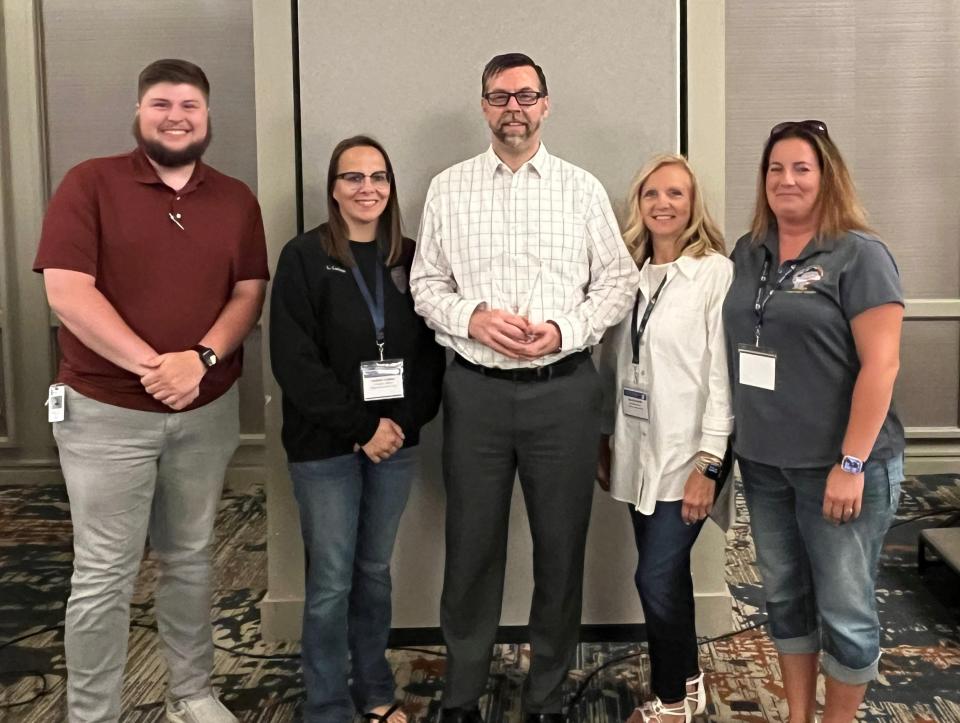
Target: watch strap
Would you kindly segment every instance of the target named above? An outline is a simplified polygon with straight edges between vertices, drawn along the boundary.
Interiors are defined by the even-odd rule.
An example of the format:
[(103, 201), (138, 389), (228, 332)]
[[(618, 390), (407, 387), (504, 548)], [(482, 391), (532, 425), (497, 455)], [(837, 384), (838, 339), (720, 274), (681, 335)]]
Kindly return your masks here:
[(210, 368), (214, 366), (218, 363), (219, 359), (215, 351), (208, 347), (199, 344), (193, 346), (191, 349), (197, 353), (205, 367)]

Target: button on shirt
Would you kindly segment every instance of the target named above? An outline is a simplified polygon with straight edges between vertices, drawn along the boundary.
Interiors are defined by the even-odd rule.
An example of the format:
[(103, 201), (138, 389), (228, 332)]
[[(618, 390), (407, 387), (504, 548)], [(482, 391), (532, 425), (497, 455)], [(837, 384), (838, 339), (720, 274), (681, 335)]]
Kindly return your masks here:
[[(437, 341), (474, 363), (490, 367), (515, 368), (545, 365), (598, 342), (605, 329), (621, 320), (631, 306), (639, 272), (625, 247), (605, 191), (597, 179), (585, 171), (549, 154), (542, 143), (537, 153), (514, 174), (489, 147), (486, 152), (447, 169), (434, 178), (428, 190), (410, 282), (418, 312), (436, 332)], [(562, 334), (562, 350), (531, 361), (511, 359), (468, 337), (469, 317), (484, 302), (492, 309), (501, 309), (524, 316), (533, 324), (554, 320)]]
[[(640, 272), (638, 322), (665, 272), (666, 281), (641, 339), (638, 366), (632, 363), (631, 327), (634, 315), (630, 314), (609, 332), (603, 343), (600, 368), (604, 398), (601, 432), (613, 436), (614, 451), (610, 493), (615, 499), (634, 504), (642, 514), (652, 514), (657, 501), (681, 501), (698, 450), (723, 458), (733, 423), (725, 344), (721, 316), (723, 300), (733, 278), (733, 264), (721, 254), (709, 253), (701, 257), (682, 256), (672, 264), (658, 266), (646, 264)], [(648, 391), (649, 421), (624, 414), (622, 405), (624, 383)]]

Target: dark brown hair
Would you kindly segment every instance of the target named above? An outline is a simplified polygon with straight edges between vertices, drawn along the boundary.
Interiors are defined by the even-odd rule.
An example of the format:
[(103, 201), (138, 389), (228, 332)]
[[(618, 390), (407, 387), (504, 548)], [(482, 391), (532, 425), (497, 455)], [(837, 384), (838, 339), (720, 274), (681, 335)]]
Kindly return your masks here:
[(352, 148), (359, 147), (370, 147), (376, 149), (384, 158), (387, 173), (391, 181), (390, 194), (385, 208), (378, 221), (376, 242), (386, 257), (387, 265), (395, 264), (399, 259), (402, 252), (403, 237), (401, 227), (401, 217), (397, 194), (396, 183), (390, 158), (381, 144), (369, 136), (358, 135), (340, 141), (335, 147), (330, 158), (327, 180), (327, 198), (328, 214), (327, 233), (320, 235), (322, 248), (328, 255), (348, 266), (353, 266), (354, 262), (350, 248), (349, 230), (333, 193), (339, 166), (339, 160), (343, 153)]
[(179, 59), (160, 59), (151, 63), (141, 71), (138, 81), (138, 99), (142, 99), (144, 94), (149, 88), (158, 83), (165, 82), (176, 84), (189, 84), (201, 90), (205, 98), (209, 101), (210, 87), (209, 82), (203, 70), (198, 66), (188, 61)]
[(487, 93), (487, 85), (490, 80), (505, 70), (516, 67), (533, 67), (538, 77), (540, 85), (540, 91), (544, 96), (548, 95), (547, 83), (542, 68), (538, 65), (528, 56), (522, 53), (509, 53), (496, 56), (489, 61), (482, 72), (482, 93)]

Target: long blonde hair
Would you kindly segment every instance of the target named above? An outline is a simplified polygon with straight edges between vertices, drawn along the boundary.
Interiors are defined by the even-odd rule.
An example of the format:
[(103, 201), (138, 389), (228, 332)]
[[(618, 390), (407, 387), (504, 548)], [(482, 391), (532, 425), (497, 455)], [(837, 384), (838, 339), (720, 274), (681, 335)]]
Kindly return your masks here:
[(771, 134), (764, 147), (759, 168), (754, 214), (751, 226), (751, 239), (754, 244), (762, 243), (771, 228), (776, 227), (776, 218), (768, 203), (766, 191), (766, 178), (771, 152), (776, 143), (787, 138), (798, 138), (807, 142), (815, 152), (820, 166), (821, 176), (820, 187), (815, 208), (819, 215), (815, 239), (838, 237), (852, 230), (874, 233), (867, 222), (865, 210), (860, 201), (850, 172), (837, 146), (828, 136), (811, 132), (799, 124), (793, 124), (782, 132)]
[(726, 254), (723, 236), (707, 210), (697, 178), (686, 158), (676, 154), (659, 154), (648, 160), (636, 175), (627, 198), (627, 218), (622, 232), (629, 251), (639, 267), (652, 255), (652, 240), (650, 232), (644, 224), (640, 207), (640, 198), (643, 187), (649, 177), (660, 168), (667, 165), (677, 165), (685, 169), (690, 179), (691, 189), (691, 212), (690, 221), (678, 240), (682, 254), (697, 257), (702, 256), (711, 251)]

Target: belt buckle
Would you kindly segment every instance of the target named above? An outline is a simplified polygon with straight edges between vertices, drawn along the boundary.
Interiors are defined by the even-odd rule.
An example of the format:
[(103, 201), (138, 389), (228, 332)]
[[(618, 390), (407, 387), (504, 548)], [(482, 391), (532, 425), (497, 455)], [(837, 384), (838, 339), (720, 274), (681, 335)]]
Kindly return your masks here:
[(540, 366), (535, 369), (535, 374), (534, 378), (538, 381), (548, 381), (552, 378), (553, 368), (552, 370), (553, 365)]

